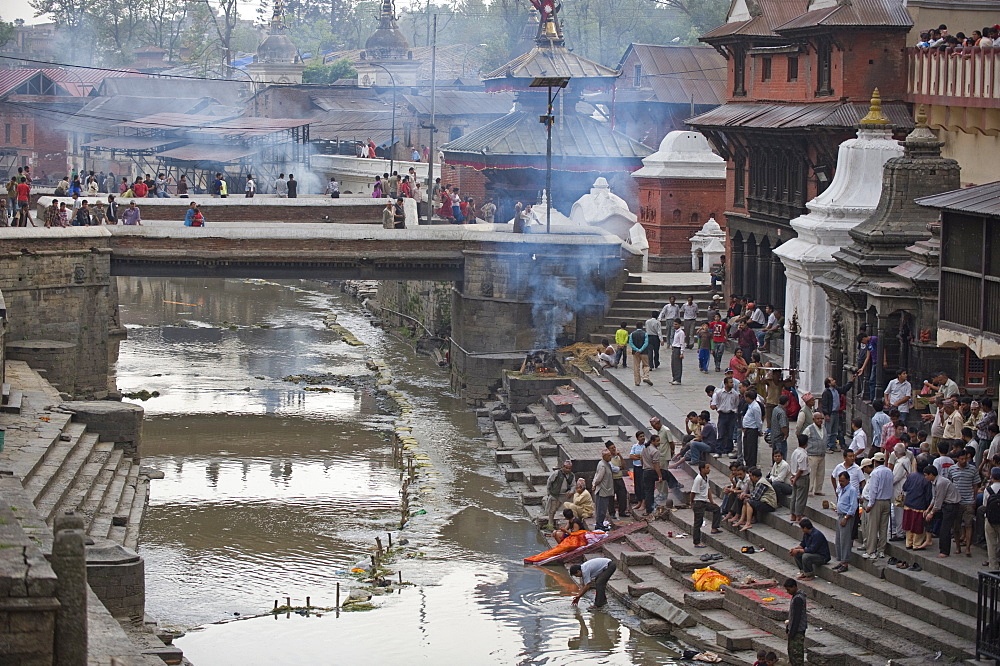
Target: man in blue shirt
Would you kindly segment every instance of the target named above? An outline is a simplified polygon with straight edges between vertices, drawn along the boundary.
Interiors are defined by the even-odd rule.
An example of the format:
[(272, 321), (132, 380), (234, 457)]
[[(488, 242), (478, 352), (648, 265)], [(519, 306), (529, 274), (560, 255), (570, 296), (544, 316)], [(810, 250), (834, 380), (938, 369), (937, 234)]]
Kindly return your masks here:
[(837, 478), (838, 488), (836, 546), (838, 565), (833, 570), (840, 573), (844, 573), (848, 571), (851, 548), (853, 544), (853, 529), (858, 511), (858, 489), (852, 482), (851, 473), (845, 470), (840, 472)]
[(763, 422), (761, 406), (757, 399), (757, 392), (753, 389), (748, 389), (745, 394), (745, 400), (748, 406), (742, 420), (743, 434), (742, 440), (744, 460), (747, 467), (753, 467), (757, 465), (758, 453), (758, 445), (760, 433), (763, 428)]
[(828, 543), (824, 535), (815, 528), (809, 519), (804, 518), (799, 523), (803, 536), (799, 546), (792, 548), (789, 552), (794, 558), (801, 573), (797, 579), (806, 581), (814, 579), (814, 570), (815, 566), (826, 564), (830, 561), (831, 557)]
[(648, 351), (650, 341), (648, 336), (645, 331), (645, 322), (640, 321), (636, 323), (636, 329), (630, 334), (628, 343), (633, 357), (633, 369), (634, 381), (636, 386), (640, 386), (640, 380), (651, 386), (653, 382), (649, 379), (650, 365)]

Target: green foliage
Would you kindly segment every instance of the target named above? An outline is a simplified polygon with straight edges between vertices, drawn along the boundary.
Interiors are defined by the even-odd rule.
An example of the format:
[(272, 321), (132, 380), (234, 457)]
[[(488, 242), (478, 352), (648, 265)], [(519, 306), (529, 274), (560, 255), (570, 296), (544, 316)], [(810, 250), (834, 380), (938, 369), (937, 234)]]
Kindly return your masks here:
[(351, 65), (347, 58), (325, 65), (317, 61), (307, 66), (303, 72), (303, 82), (314, 84), (327, 84), (332, 83), (341, 78), (353, 78), (357, 76), (357, 72)]
[(13, 23), (5, 22), (0, 17), (0, 48), (1, 48), (13, 39), (15, 34), (15, 29)]

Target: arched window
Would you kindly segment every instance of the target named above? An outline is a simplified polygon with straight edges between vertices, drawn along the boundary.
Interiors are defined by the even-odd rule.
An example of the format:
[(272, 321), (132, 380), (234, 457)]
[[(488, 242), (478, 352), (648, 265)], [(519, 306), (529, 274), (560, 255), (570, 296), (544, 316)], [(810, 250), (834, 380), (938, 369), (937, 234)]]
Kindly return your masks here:
[(679, 223), (681, 219), (681, 212), (679, 209), (675, 209), (672, 214), (674, 223)]
[(691, 223), (695, 224), (699, 223), (699, 213), (695, 212), (691, 214), (690, 219)]

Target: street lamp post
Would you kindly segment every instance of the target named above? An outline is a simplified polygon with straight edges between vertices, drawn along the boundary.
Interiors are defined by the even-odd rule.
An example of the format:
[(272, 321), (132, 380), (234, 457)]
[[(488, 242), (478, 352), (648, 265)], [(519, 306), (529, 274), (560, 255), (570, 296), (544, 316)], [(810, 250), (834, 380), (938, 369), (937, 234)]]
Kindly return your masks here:
[(392, 100), (391, 140), (389, 153), (390, 155), (390, 168), (389, 173), (392, 174), (394, 165), (395, 136), (396, 102), (397, 87), (392, 72), (385, 67), (376, 63), (368, 63), (383, 70), (389, 75), (392, 86), (393, 95)]
[(545, 115), (540, 116), (540, 122), (546, 126), (547, 137), (546, 158), (546, 234), (551, 232), (551, 217), (552, 195), (551, 187), (552, 167), (552, 127), (554, 120), (553, 103), (560, 89), (564, 89), (570, 81), (570, 77), (536, 77), (528, 86), (534, 88), (547, 88), (547, 111)]

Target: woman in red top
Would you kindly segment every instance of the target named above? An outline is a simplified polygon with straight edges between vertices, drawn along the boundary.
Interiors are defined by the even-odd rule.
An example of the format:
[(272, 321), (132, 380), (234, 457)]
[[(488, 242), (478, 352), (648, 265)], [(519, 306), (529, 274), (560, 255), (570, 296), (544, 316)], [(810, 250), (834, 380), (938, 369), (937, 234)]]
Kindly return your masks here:
[(135, 198), (146, 198), (148, 191), (148, 187), (143, 181), (141, 177), (137, 177), (132, 187), (132, 190)]
[(400, 185), (400, 196), (407, 198), (413, 198), (412, 187), (408, 176), (404, 176), (401, 184)]
[(746, 374), (749, 367), (743, 357), (743, 349), (737, 348), (734, 355), (731, 360), (729, 366), (733, 371), (733, 380), (738, 382), (746, 379)]

